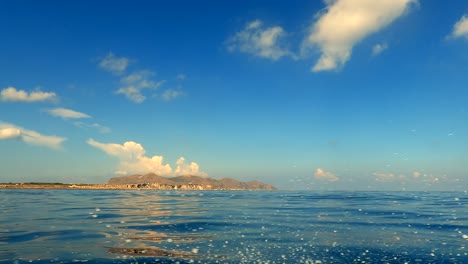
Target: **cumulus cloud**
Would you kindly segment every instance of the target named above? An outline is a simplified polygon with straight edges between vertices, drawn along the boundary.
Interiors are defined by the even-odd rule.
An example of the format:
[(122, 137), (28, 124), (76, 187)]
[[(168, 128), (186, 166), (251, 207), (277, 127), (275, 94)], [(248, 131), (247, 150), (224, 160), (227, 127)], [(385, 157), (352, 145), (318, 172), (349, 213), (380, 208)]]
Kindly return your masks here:
[(61, 149), (62, 142), (66, 140), (66, 138), (54, 136), (48, 136), (42, 135), (35, 131), (25, 129), (8, 123), (0, 122), (0, 140), (14, 139), (18, 139), (28, 144), (48, 147), (54, 149)]
[(277, 60), (285, 56), (290, 56), (294, 57), (293, 53), (288, 50), (284, 45), (284, 41), (282, 41), (286, 35), (286, 33), (282, 27), (278, 26), (267, 27), (263, 25), (262, 21), (257, 19), (249, 23), (240, 31), (226, 41), (227, 49), (232, 52), (234, 51), (238, 51), (251, 54), (260, 57), (273, 60)]
[(88, 115), (87, 114), (69, 109), (63, 108), (53, 108), (55, 109), (50, 109), (46, 111), (51, 115), (56, 117), (60, 117), (66, 119), (77, 119), (84, 118), (88, 118), (92, 117)]
[(320, 180), (337, 181), (338, 179), (338, 177), (337, 176), (330, 172), (325, 171), (321, 168), (317, 168), (314, 175), (316, 176), (314, 177)]
[(125, 72), (129, 64), (129, 59), (124, 57), (119, 57), (115, 56), (112, 52), (110, 52), (102, 59), (101, 59), (99, 63), (99, 67), (114, 74), (119, 75), (120, 75)]
[(303, 55), (307, 54), (313, 48), (318, 47), (321, 52), (321, 56), (311, 70), (315, 72), (322, 71), (339, 69), (349, 60), (353, 46), (369, 35), (382, 29), (399, 17), (404, 14), (412, 3), (417, 3), (417, 0), (355, 0), (336, 0), (332, 1), (325, 1), (327, 6), (316, 22), (311, 28), (309, 34), (303, 42), (302, 51)]
[(174, 175), (194, 175), (206, 177), (208, 176), (205, 172), (201, 172), (199, 169), (199, 165), (197, 163), (193, 162), (187, 164), (185, 158), (181, 157), (177, 160), (176, 164), (177, 166), (174, 172)]
[(464, 14), (461, 18), (454, 26), (453, 29), (451, 36), (455, 38), (464, 38), (468, 39), (468, 15)]
[(201, 176), (205, 176), (207, 174), (199, 170), (199, 164), (192, 162), (186, 165), (185, 158), (180, 157), (177, 162), (177, 167), (174, 171), (169, 164), (163, 164), (163, 156), (158, 156), (148, 157), (145, 150), (141, 144), (131, 141), (126, 142), (122, 145), (113, 143), (101, 143), (91, 139), (86, 142), (92, 146), (101, 150), (111, 156), (117, 157), (120, 162), (116, 173), (121, 174), (140, 173), (142, 174), (151, 172), (163, 176), (175, 176), (184, 174), (188, 174)]
[(377, 55), (378, 55), (388, 48), (388, 45), (385, 43), (381, 43), (383, 44), (377, 44), (373, 46), (372, 51), (372, 55), (376, 56)]
[(58, 99), (55, 93), (53, 92), (45, 92), (38, 90), (33, 91), (29, 93), (23, 90), (17, 90), (17, 89), (13, 87), (9, 87), (4, 89), (0, 92), (0, 98), (2, 101), (21, 102), (28, 102), (26, 103), (45, 101), (57, 101)]

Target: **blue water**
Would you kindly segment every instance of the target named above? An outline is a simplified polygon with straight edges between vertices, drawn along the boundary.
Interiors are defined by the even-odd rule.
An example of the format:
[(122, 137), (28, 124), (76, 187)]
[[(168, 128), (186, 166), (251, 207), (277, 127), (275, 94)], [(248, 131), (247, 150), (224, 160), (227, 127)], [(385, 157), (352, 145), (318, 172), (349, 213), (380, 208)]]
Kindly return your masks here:
[(132, 191), (98, 190), (0, 190), (0, 263), (73, 263), (77, 262), (98, 263), (468, 263), (468, 194), (452, 192), (317, 192), (255, 191)]

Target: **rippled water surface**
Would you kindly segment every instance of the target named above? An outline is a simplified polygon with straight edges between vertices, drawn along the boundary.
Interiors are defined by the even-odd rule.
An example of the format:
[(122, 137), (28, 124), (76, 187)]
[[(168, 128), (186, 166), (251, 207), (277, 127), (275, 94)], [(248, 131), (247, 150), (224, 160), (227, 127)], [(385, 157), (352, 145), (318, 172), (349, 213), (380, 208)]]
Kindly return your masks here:
[(104, 190), (0, 190), (0, 263), (68, 263), (77, 262), (100, 263), (325, 263), (468, 263), (468, 193), (354, 192), (209, 191), (126, 191)]

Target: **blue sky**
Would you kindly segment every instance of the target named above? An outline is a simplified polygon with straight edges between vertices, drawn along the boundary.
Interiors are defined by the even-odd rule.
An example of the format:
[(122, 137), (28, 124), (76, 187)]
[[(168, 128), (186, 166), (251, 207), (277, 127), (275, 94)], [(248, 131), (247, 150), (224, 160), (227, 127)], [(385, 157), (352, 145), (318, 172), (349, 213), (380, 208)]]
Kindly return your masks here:
[(357, 0), (297, 1), (291, 3), (276, 1), (12, 1), (0, 3), (0, 154), (0, 182), (45, 181), (101, 183), (114, 176), (152, 171), (165, 176), (192, 174), (217, 178), (229, 177), (241, 180), (262, 180), (284, 189), (409, 190), (468, 190), (468, 132), (468, 1), (419, 1), (413, 0)]

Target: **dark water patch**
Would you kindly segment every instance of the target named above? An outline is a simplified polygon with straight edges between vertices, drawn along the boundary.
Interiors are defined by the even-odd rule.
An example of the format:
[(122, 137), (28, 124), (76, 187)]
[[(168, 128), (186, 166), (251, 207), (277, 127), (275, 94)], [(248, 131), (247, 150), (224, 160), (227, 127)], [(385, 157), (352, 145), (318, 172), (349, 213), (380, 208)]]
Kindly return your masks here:
[(180, 251), (168, 250), (163, 249), (154, 247), (148, 248), (127, 248), (115, 247), (111, 247), (107, 249), (109, 253), (118, 254), (133, 256), (154, 256), (159, 257), (182, 258), (197, 258), (201, 256), (193, 253)]
[(212, 237), (213, 236), (198, 234), (170, 234), (161, 233), (157, 234), (153, 234), (149, 235), (144, 234), (136, 236), (129, 236), (128, 239), (133, 240), (139, 240), (157, 242), (162, 243), (160, 242), (179, 243), (186, 243), (191, 242), (211, 239)]

